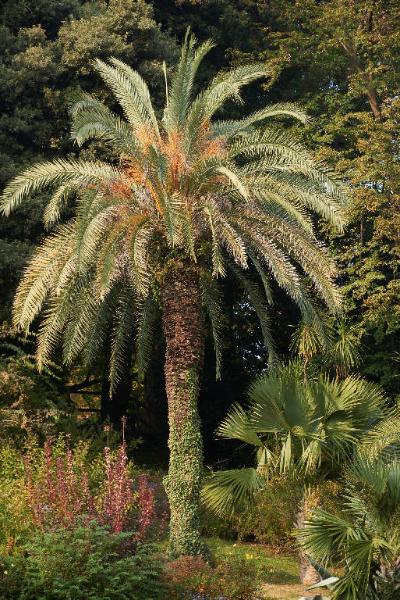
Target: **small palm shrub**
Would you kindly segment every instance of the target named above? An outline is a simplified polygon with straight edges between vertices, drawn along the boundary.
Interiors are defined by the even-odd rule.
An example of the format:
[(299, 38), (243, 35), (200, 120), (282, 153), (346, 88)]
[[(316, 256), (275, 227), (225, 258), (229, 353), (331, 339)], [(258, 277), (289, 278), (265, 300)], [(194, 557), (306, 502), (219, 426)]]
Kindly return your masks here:
[(109, 530), (93, 523), (73, 529), (64, 529), (49, 533), (36, 533), (31, 542), (23, 546), (23, 554), (0, 558), (0, 597), (4, 600), (111, 600), (154, 600), (165, 597), (161, 576), (161, 563), (153, 554), (150, 547), (140, 545), (134, 555), (123, 555), (127, 539), (133, 534), (129, 533), (111, 534)]
[(305, 550), (317, 561), (324, 565), (341, 567), (344, 573), (333, 586), (333, 600), (397, 600), (400, 596), (400, 462), (396, 459), (386, 462), (380, 458), (374, 460), (358, 457), (347, 476), (347, 488), (344, 496), (342, 515), (336, 515), (320, 509), (315, 510), (303, 529), (298, 532), (298, 537)]

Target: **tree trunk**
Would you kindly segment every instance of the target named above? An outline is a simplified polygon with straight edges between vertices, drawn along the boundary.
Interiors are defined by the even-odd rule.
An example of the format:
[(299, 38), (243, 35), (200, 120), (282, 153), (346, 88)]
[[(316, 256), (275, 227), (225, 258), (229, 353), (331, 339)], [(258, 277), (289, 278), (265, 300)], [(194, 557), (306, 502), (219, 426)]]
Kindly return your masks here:
[(170, 554), (174, 557), (182, 555), (206, 555), (207, 551), (200, 535), (200, 493), (203, 459), (203, 448), (197, 403), (199, 390), (199, 378), (203, 364), (204, 346), (204, 333), (200, 293), (197, 269), (191, 263), (181, 260), (168, 270), (164, 276), (162, 286), (163, 326), (166, 345), (165, 373), (168, 408), (169, 435), (168, 444), (170, 453), (168, 474), (164, 481), (170, 508)]
[[(302, 585), (307, 586), (313, 585), (321, 581), (321, 577), (317, 571), (312, 565), (303, 549), (300, 549), (299, 556), (299, 575)], [(304, 528), (304, 524), (306, 519), (306, 515), (308, 511), (307, 506), (307, 498), (305, 493), (301, 501), (301, 505), (297, 514), (297, 521), (296, 525), (298, 529)]]

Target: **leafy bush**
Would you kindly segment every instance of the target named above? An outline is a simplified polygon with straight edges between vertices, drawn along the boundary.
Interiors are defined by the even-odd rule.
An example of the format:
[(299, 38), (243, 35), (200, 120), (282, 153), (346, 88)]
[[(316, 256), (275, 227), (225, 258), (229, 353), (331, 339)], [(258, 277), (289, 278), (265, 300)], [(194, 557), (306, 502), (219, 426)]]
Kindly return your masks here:
[(99, 526), (92, 522), (88, 526), (37, 534), (30, 543), (23, 546), (23, 554), (0, 558), (0, 597), (4, 600), (109, 600), (154, 600), (165, 597), (161, 577), (161, 562), (152, 554), (150, 546), (139, 546), (134, 555), (126, 556), (124, 550), (127, 541), (132, 537), (131, 533), (111, 534), (108, 529)]
[(0, 551), (13, 546), (16, 539), (25, 535), (33, 525), (32, 516), (29, 506), (24, 476), (24, 467), (21, 455), (15, 448), (7, 446), (0, 448)]
[(251, 540), (276, 546), (285, 547), (293, 545), (292, 531), (302, 492), (302, 486), (297, 482), (278, 476), (270, 479), (267, 487), (257, 497), (257, 502), (241, 513), (235, 519), (234, 524), (239, 540)]
[(280, 476), (276, 476), (270, 479), (268, 486), (257, 495), (257, 502), (248, 506), (247, 510), (230, 517), (221, 517), (203, 505), (202, 532), (206, 537), (218, 537), (228, 539), (237, 539), (243, 541), (253, 541), (282, 548), (286, 548), (293, 544), (292, 530), (296, 517), (297, 507), (301, 497), (301, 487), (299, 483)]
[(170, 591), (169, 598), (183, 600), (194, 598), (204, 600), (224, 599), (231, 600), (251, 600), (259, 586), (259, 580), (256, 566), (248, 561), (241, 557), (231, 557), (220, 561), (214, 569), (200, 557), (183, 556), (167, 564), (165, 571), (166, 579), (169, 585)]

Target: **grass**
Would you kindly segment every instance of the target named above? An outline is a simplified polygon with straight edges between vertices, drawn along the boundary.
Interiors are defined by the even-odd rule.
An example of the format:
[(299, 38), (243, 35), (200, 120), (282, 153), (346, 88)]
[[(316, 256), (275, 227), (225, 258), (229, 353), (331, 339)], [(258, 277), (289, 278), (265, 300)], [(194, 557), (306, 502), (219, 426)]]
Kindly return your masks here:
[[(221, 560), (232, 558), (240, 558), (253, 563), (257, 570), (260, 583), (260, 589), (256, 600), (298, 600), (301, 596), (313, 598), (314, 594), (299, 583), (299, 568), (297, 559), (295, 555), (276, 553), (271, 547), (259, 544), (229, 541), (214, 537), (206, 540), (209, 547), (217, 563)], [(157, 545), (161, 551), (166, 551), (167, 541)], [(323, 595), (328, 595), (325, 590)]]
[(271, 584), (298, 584), (298, 564), (296, 558), (293, 556), (273, 554), (269, 548), (265, 546), (257, 544), (226, 541), (218, 538), (209, 538), (207, 542), (216, 560), (234, 556), (242, 558), (254, 563), (259, 571), (260, 578), (263, 582)]

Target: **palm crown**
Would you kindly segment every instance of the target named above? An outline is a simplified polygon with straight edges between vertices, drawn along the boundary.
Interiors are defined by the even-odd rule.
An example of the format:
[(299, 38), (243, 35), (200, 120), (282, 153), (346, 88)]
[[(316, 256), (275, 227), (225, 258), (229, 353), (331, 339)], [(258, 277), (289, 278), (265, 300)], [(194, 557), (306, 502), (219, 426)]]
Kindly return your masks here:
[[(252, 500), (257, 491), (265, 487), (269, 474), (275, 471), (302, 477), (309, 480), (316, 474), (330, 476), (352, 457), (357, 443), (379, 422), (385, 422), (387, 429), (389, 420), (382, 421), (387, 415), (384, 395), (378, 386), (354, 376), (349, 376), (341, 381), (330, 379), (323, 375), (308, 381), (301, 380), (298, 366), (293, 364), (281, 368), (273, 374), (262, 377), (252, 386), (249, 393), (250, 403), (249, 409), (245, 410), (239, 405), (234, 405), (217, 431), (220, 437), (239, 440), (253, 447), (256, 452), (256, 467), (215, 472), (204, 487), (203, 498), (210, 508), (221, 514), (230, 513)], [(379, 444), (384, 438), (379, 429), (370, 435), (371, 443)], [(385, 447), (392, 441), (388, 437), (385, 441)]]
[(97, 353), (103, 325), (113, 313), (116, 323), (113, 338), (112, 362), (117, 368), (123, 352), (126, 331), (135, 326), (132, 305), (143, 314), (145, 327), (151, 323), (151, 298), (155, 282), (169, 261), (181, 256), (197, 265), (202, 274), (203, 299), (212, 321), (214, 335), (218, 338), (218, 304), (213, 277), (224, 276), (228, 268), (239, 277), (260, 317), (265, 338), (273, 355), (264, 298), (252, 281), (244, 276), (241, 270), (249, 268), (260, 275), (266, 294), (270, 299), (269, 280), (271, 275), (311, 320), (318, 320), (304, 282), (304, 275), (324, 302), (335, 311), (339, 304), (338, 292), (333, 282), (335, 270), (328, 253), (315, 237), (309, 211), (314, 211), (340, 229), (345, 195), (324, 170), (289, 133), (277, 128), (254, 128), (273, 116), (286, 115), (304, 122), (307, 116), (292, 104), (274, 105), (237, 120), (213, 120), (214, 116), (228, 99), (239, 100), (241, 87), (268, 74), (263, 64), (242, 66), (217, 76), (206, 89), (193, 98), (193, 87), (198, 66), (213, 44), (207, 42), (196, 48), (195, 39), (188, 33), (168, 93), (163, 117), (159, 122), (146, 84), (138, 73), (119, 60), (111, 59), (109, 65), (97, 59), (96, 69), (121, 106), (124, 118), (119, 117), (94, 97), (84, 95), (72, 108), (72, 137), (80, 147), (89, 140), (99, 139), (108, 143), (118, 158), (114, 163), (76, 159), (61, 159), (32, 166), (9, 183), (3, 194), (2, 210), (6, 215), (27, 197), (49, 187), (56, 188), (44, 212), (45, 223), (50, 227), (59, 220), (69, 199), (76, 198), (76, 215), (48, 236), (29, 264), (16, 296), (14, 314), (15, 323), (27, 330), (46, 302), (46, 310), (39, 337), (38, 363), (46, 362), (62, 334), (64, 338), (64, 358), (68, 362), (83, 350), (89, 361)]

